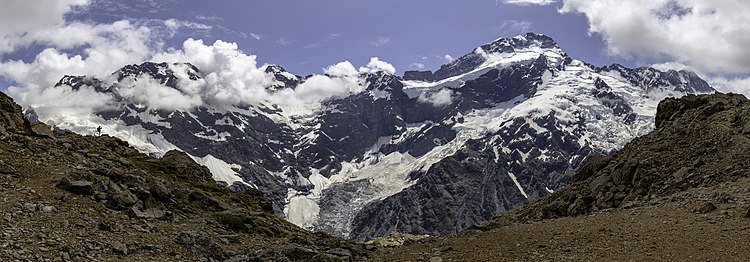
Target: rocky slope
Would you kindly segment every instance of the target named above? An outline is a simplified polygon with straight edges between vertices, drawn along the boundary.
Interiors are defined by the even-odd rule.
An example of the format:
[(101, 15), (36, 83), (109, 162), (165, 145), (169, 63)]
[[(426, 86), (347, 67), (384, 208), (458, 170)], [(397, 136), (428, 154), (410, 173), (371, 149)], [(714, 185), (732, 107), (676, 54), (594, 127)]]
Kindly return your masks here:
[(660, 103), (656, 115), (656, 130), (634, 140), (613, 155), (591, 159), (574, 177), (569, 186), (528, 205), (513, 211), (490, 223), (450, 237), (430, 239), (387, 252), (376, 260), (390, 260), (394, 258), (413, 261), (433, 259), (445, 261), (538, 260), (724, 260), (740, 261), (749, 259), (746, 243), (750, 240), (750, 228), (746, 225), (750, 217), (750, 166), (745, 153), (750, 149), (750, 100), (739, 94), (715, 94), (698, 96), (689, 95), (679, 99), (669, 98)]
[(216, 183), (207, 167), (196, 164), (185, 152), (169, 151), (160, 160), (140, 153), (126, 142), (110, 136), (82, 136), (68, 131), (50, 130), (48, 126), (23, 116), (21, 108), (4, 94), (0, 93), (0, 197), (0, 261), (74, 261), (85, 260), (178, 261), (182, 260), (283, 261), (301, 261), (318, 260), (337, 261), (358, 259), (368, 254), (363, 245), (318, 233), (308, 232), (274, 215), (272, 204), (255, 188), (236, 193)]
[[(691, 71), (661, 71), (651, 68), (630, 69), (618, 65), (596, 67), (570, 57), (548, 36), (530, 33), (510, 38), (502, 38), (482, 46), (433, 72), (412, 72), (402, 78), (385, 72), (361, 72), (354, 77), (361, 90), (298, 108), (283, 107), (270, 102), (230, 106), (207, 103), (193, 108), (173, 110), (148, 107), (130, 97), (137, 86), (146, 85), (179, 93), (199, 85), (212, 75), (188, 63), (146, 63), (124, 67), (103, 80), (82, 76), (66, 76), (54, 88), (77, 90), (87, 88), (112, 98), (113, 106), (90, 115), (43, 115), (43, 121), (80, 133), (88, 133), (100, 124), (107, 133), (127, 141), (144, 152), (159, 156), (172, 149), (179, 149), (210, 169), (214, 178), (239, 191), (254, 187), (270, 198), (275, 213), (304, 228), (362, 240), (387, 235), (392, 232), (438, 235), (452, 233), (487, 220), (563, 187), (588, 156), (615, 151), (632, 139), (653, 129), (656, 105), (663, 97), (714, 91), (711, 87)], [(280, 66), (266, 65), (263, 69), (270, 93), (294, 90), (317, 76), (301, 77), (286, 71)]]

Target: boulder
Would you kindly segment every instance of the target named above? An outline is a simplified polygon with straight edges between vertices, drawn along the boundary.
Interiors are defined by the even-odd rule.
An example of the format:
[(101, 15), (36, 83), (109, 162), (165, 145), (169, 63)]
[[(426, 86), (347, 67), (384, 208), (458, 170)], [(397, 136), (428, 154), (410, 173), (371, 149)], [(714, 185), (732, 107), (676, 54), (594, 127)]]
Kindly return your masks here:
[(12, 166), (0, 160), (0, 174), (15, 174), (19, 172)]
[(66, 177), (58, 183), (58, 187), (75, 194), (84, 195), (92, 195), (95, 193), (94, 186), (93, 182), (83, 180), (79, 180), (71, 181)]

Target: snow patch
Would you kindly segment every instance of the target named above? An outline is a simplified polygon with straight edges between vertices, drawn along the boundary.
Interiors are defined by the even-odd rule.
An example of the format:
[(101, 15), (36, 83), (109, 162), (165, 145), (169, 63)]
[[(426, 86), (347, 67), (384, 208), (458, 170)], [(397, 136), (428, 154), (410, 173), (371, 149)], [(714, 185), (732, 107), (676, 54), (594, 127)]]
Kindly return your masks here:
[(209, 154), (204, 157), (197, 157), (190, 155), (193, 160), (199, 164), (206, 166), (211, 172), (214, 180), (218, 181), (225, 182), (229, 185), (231, 185), (237, 182), (241, 183), (254, 188), (258, 188), (255, 185), (245, 182), (240, 176), (235, 169), (240, 170), (241, 166), (237, 164), (230, 164)]
[(528, 195), (526, 193), (523, 188), (518, 181), (516, 177), (513, 173), (509, 172), (508, 173), (509, 177), (510, 177), (517, 187), (522, 195), (526, 198), (528, 199)]

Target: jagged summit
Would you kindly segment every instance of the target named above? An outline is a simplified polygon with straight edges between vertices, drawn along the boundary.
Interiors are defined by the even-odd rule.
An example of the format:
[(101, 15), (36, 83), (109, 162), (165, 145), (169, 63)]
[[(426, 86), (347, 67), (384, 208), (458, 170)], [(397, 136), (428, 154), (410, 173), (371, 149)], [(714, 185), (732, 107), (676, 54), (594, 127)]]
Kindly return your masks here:
[(275, 79), (282, 84), (271, 86), (270, 89), (276, 91), (280, 89), (287, 88), (294, 88), (301, 83), (304, 79), (297, 75), (293, 74), (289, 72), (280, 65), (265, 65), (264, 72), (272, 75)]
[(517, 36), (510, 38), (500, 38), (490, 43), (481, 46), (453, 61), (440, 67), (434, 74), (430, 71), (406, 71), (404, 75), (404, 80), (414, 80), (431, 82), (438, 81), (470, 72), (484, 65), (488, 65), (498, 60), (510, 58), (515, 56), (517, 60), (527, 60), (537, 58), (534, 56), (545, 55), (549, 58), (559, 60), (557, 64), (569, 58), (567, 55), (557, 44), (551, 37), (545, 35), (532, 33)]
[(511, 38), (500, 38), (490, 43), (481, 46), (480, 48), (489, 53), (510, 53), (519, 50), (531, 48), (550, 49), (561, 49), (555, 41), (555, 40), (550, 37), (543, 34), (538, 34), (530, 32), (525, 34), (516, 36)]
[(127, 78), (137, 78), (146, 75), (158, 81), (162, 84), (173, 88), (177, 88), (177, 82), (179, 81), (179, 77), (174, 70), (179, 70), (187, 75), (187, 78), (191, 80), (198, 80), (202, 77), (198, 68), (189, 63), (165, 63), (145, 62), (139, 65), (128, 65), (113, 73), (112, 75), (116, 77), (118, 81), (122, 81)]

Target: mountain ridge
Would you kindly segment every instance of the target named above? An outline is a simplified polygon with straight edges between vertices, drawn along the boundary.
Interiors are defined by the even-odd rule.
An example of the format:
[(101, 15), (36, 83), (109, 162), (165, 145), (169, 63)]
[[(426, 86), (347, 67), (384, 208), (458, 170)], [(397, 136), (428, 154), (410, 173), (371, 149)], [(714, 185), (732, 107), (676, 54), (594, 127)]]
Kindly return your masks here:
[[(652, 128), (656, 104), (662, 97), (714, 91), (711, 87), (693, 73), (685, 71), (660, 71), (652, 69), (630, 69), (616, 65), (598, 68), (568, 57), (547, 35), (527, 34), (513, 38), (502, 38), (480, 47), (446, 66), (432, 82), (413, 81), (383, 72), (358, 74), (354, 80), (362, 86), (361, 91), (324, 100), (311, 111), (294, 113), (287, 108), (265, 103), (228, 106), (209, 106), (175, 110), (155, 109), (122, 99), (116, 101), (120, 105), (84, 120), (44, 118), (72, 130), (85, 130), (97, 125), (103, 125), (106, 132), (121, 136), (142, 150), (157, 153), (179, 148), (210, 168), (216, 179), (222, 179), (235, 190), (258, 187), (272, 202), (276, 213), (305, 228), (321, 230), (341, 236), (363, 239), (386, 235), (393, 231), (418, 234), (446, 234), (480, 223), (564, 186), (572, 174), (589, 155), (609, 153)], [(83, 76), (59, 82), (74, 89), (90, 85), (93, 90), (128, 90), (144, 74), (177, 91), (200, 82), (200, 68), (174, 64), (145, 63), (131, 68), (147, 68), (120, 79), (119, 74), (114, 84), (92, 81)], [(266, 89), (275, 94), (294, 89), (315, 77), (300, 77), (287, 72), (281, 66), (265, 65), (263, 71), (272, 82)], [(494, 187), (487, 192), (445, 190), (452, 187), (480, 188), (481, 181), (469, 174), (456, 177), (432, 167), (443, 166), (445, 170), (474, 170), (476, 164), (494, 171), (484, 173)], [(402, 217), (392, 217), (406, 203), (417, 208), (401, 212)], [(424, 203), (438, 195), (440, 203)], [(325, 76), (334, 80), (353, 76)], [(445, 207), (445, 212), (436, 212), (435, 207)]]

